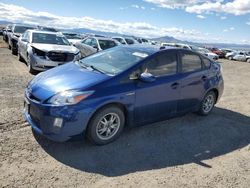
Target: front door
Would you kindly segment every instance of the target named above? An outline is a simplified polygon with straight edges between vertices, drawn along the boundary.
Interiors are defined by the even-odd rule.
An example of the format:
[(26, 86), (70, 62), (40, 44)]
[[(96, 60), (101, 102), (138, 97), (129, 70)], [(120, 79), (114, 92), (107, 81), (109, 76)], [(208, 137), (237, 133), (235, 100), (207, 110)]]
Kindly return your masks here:
[(177, 103), (180, 97), (179, 78), (177, 72), (178, 63), (176, 50), (169, 51), (164, 51), (154, 57), (145, 63), (142, 68), (142, 72), (151, 74), (156, 78), (150, 82), (137, 81), (136, 86), (136, 91), (135, 114), (135, 119), (137, 124), (142, 124), (162, 120), (175, 114), (177, 109)]

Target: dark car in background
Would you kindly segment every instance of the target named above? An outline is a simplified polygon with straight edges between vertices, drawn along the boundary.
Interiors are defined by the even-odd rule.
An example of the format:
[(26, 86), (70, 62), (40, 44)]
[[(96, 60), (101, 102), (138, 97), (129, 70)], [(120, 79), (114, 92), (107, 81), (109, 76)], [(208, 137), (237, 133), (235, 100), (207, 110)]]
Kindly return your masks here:
[(26, 30), (30, 29), (34, 29), (35, 27), (23, 25), (17, 24), (13, 24), (10, 31), (9, 30), (8, 39), (9, 49), (11, 49), (12, 53), (13, 54), (17, 54), (18, 50), (18, 39)]
[(24, 113), (27, 120), (35, 132), (55, 141), (65, 141), (78, 135), (85, 135), (94, 143), (100, 145), (108, 144), (118, 138), (123, 130), (124, 126), (135, 126), (144, 125), (182, 115), (189, 112), (197, 112), (202, 115), (208, 115), (220, 98), (223, 92), (223, 80), (220, 65), (197, 53), (183, 49), (167, 48), (161, 51), (158, 47), (135, 45), (122, 45), (102, 51), (78, 61), (73, 62), (47, 71), (36, 76), (28, 85), (25, 91), (25, 108)]

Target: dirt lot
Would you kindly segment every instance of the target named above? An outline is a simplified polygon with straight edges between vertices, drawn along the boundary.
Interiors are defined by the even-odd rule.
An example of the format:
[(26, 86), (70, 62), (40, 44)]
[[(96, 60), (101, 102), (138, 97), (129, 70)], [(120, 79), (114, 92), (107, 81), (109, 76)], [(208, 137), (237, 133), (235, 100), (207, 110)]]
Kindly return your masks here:
[(214, 187), (242, 187), (248, 188), (250, 184), (250, 79), (250, 64), (238, 62), (221, 61), (223, 68), (225, 83), (224, 95), (210, 116), (206, 117), (200, 117), (194, 114), (189, 114), (183, 117), (147, 126), (126, 130), (119, 140), (109, 145), (100, 147), (92, 145), (85, 141), (73, 141), (61, 144), (52, 142), (33, 134), (30, 128), (22, 117), (23, 93), (25, 86), (32, 77), (28, 72), (25, 64), (18, 62), (17, 57), (12, 55), (0, 39), (0, 144), (0, 187), (111, 187)]

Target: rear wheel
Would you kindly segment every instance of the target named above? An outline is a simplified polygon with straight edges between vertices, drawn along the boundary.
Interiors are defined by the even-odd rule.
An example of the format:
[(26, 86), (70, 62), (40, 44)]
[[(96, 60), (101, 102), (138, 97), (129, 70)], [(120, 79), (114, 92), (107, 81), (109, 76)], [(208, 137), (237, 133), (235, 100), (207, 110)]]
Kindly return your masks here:
[(247, 63), (250, 63), (250, 59), (247, 59)]
[(216, 102), (216, 97), (215, 92), (211, 91), (207, 93), (201, 103), (200, 106), (198, 113), (199, 114), (205, 116), (209, 114), (212, 110)]
[(121, 133), (124, 127), (125, 121), (125, 117), (123, 111), (119, 108), (115, 106), (110, 106), (108, 107), (103, 109), (96, 113), (90, 122), (88, 126), (87, 133), (88, 138), (94, 143), (98, 145), (104, 145), (109, 143), (117, 139)]
[(16, 50), (12, 48), (11, 50), (13, 55), (17, 55), (17, 50)]

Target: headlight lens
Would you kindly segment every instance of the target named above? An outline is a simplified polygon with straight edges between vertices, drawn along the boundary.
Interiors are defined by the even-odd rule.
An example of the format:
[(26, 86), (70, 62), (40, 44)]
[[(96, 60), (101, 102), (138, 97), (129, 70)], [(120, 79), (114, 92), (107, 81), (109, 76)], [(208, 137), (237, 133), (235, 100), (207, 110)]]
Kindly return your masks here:
[(85, 92), (71, 90), (69, 91), (64, 91), (57, 94), (50, 98), (47, 102), (47, 104), (50, 104), (58, 106), (67, 105), (71, 105), (76, 104), (85, 99), (94, 93), (94, 91), (83, 91)]

